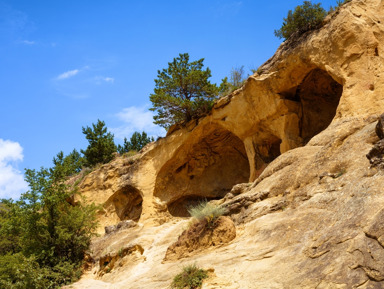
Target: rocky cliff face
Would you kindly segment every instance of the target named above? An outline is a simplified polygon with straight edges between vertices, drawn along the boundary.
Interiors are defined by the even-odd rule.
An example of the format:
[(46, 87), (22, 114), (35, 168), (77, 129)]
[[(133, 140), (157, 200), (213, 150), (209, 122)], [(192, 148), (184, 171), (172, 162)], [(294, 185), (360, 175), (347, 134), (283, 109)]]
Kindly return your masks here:
[[(263, 65), (256, 74), (250, 77), (242, 88), (217, 101), (211, 114), (182, 128), (172, 128), (167, 137), (149, 145), (135, 158), (120, 157), (86, 176), (79, 187), (88, 200), (100, 204), (103, 208), (100, 212), (100, 233), (104, 233), (104, 226), (111, 226), (125, 220), (137, 221), (98, 238), (92, 245), (93, 268), (73, 288), (167, 288), (183, 264), (195, 263), (205, 268), (213, 268), (214, 272), (202, 288), (384, 288), (384, 282), (384, 173), (380, 167), (371, 167), (366, 155), (379, 139), (375, 132), (375, 125), (379, 115), (384, 112), (384, 45), (384, 2), (380, 0), (353, 0), (332, 15), (328, 15), (323, 28), (293, 41), (284, 42), (274, 56)], [(226, 206), (236, 226), (236, 236), (230, 243), (208, 248), (186, 258), (178, 260), (164, 260), (168, 248), (176, 241), (188, 222), (187, 207), (202, 200), (207, 199)]]

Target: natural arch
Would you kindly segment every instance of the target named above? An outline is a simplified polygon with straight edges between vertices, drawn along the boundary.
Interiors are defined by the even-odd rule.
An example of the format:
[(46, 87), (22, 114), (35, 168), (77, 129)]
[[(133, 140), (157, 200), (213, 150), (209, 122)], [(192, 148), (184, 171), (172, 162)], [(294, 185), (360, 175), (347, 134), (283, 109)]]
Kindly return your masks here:
[(140, 218), (142, 210), (142, 204), (143, 200), (139, 190), (138, 190), (132, 186), (128, 185), (119, 190), (110, 197), (105, 204), (104, 207), (108, 211), (113, 211), (121, 221), (124, 220), (131, 220), (138, 221)]
[(187, 208), (205, 199), (222, 198), (234, 185), (239, 183), (248, 182), (250, 172), (248, 160), (243, 142), (231, 132), (216, 124), (211, 124), (197, 130), (191, 134), (190, 138), (161, 169), (157, 177), (154, 195), (167, 204), (169, 212), (175, 216), (188, 216)]

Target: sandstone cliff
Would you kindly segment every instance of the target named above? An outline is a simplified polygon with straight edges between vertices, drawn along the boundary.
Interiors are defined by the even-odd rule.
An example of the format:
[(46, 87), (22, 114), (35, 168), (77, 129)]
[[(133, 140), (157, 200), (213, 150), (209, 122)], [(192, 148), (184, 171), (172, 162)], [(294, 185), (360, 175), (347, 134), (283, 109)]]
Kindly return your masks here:
[[(296, 40), (283, 43), (274, 56), (249, 78), (241, 89), (217, 101), (210, 115), (181, 128), (173, 128), (166, 137), (149, 145), (135, 158), (120, 157), (86, 176), (80, 184), (80, 189), (88, 199), (104, 207), (100, 212), (100, 233), (104, 234), (104, 227), (114, 225), (125, 219), (137, 222), (96, 239), (92, 246), (93, 268), (72, 288), (167, 288), (183, 264), (195, 263), (205, 268), (213, 268), (214, 272), (203, 288), (384, 288), (384, 197), (382, 189), (384, 173), (380, 168), (371, 168), (366, 155), (379, 139), (375, 133), (377, 117), (384, 112), (384, 2), (380, 0), (353, 0), (328, 17), (323, 28)], [(164, 261), (167, 249), (176, 241), (188, 222), (186, 206), (200, 202), (204, 198), (225, 205), (236, 226), (236, 237), (228, 244), (211, 247), (186, 258)]]

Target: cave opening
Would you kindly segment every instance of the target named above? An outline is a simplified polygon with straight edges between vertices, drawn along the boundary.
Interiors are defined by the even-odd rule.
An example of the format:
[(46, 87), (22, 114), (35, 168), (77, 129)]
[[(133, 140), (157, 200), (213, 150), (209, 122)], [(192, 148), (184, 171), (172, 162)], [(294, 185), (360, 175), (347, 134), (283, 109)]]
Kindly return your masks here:
[(143, 199), (140, 193), (140, 191), (132, 186), (129, 185), (122, 188), (113, 194), (108, 200), (105, 204), (105, 208), (111, 208), (116, 214), (120, 221), (127, 220), (139, 221), (141, 215), (142, 209), (142, 205)]
[(328, 127), (335, 116), (338, 105), (343, 91), (343, 86), (333, 79), (326, 71), (317, 68), (310, 71), (299, 85), (279, 93), (283, 99), (294, 101), (300, 105), (300, 110), (299, 136), (302, 140), (302, 145), (304, 145), (313, 137)]
[(235, 184), (249, 182), (250, 172), (249, 162), (243, 142), (234, 134), (222, 127), (216, 124), (211, 124), (202, 128), (190, 137), (190, 141), (183, 145), (163, 167), (159, 173), (156, 182), (154, 195), (167, 204), (168, 211), (171, 215), (179, 217), (185, 217), (190, 216), (187, 209), (205, 200), (219, 199), (225, 196)]
[(253, 144), (254, 150), (255, 152), (251, 163), (255, 169), (252, 171), (251, 181), (255, 180), (263, 171), (268, 165), (270, 163), (275, 159), (281, 154), (280, 147), (282, 140), (276, 136), (272, 134), (267, 134), (256, 138), (257, 140), (261, 140)]

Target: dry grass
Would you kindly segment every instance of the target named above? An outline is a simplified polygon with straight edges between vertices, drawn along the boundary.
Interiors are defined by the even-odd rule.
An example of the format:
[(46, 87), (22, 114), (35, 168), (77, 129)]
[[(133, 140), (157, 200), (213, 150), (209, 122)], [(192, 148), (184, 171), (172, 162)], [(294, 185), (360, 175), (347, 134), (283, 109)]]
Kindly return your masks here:
[(194, 207), (189, 208), (188, 211), (192, 217), (196, 219), (197, 221), (201, 221), (205, 219), (209, 222), (211, 222), (218, 218), (226, 213), (226, 209), (224, 207), (211, 204), (206, 201), (201, 202), (201, 203)]

